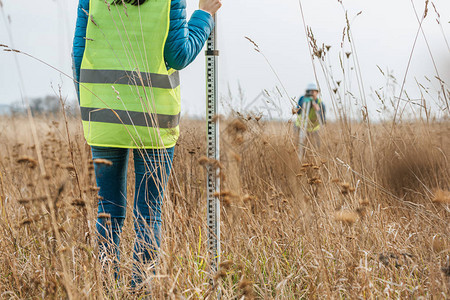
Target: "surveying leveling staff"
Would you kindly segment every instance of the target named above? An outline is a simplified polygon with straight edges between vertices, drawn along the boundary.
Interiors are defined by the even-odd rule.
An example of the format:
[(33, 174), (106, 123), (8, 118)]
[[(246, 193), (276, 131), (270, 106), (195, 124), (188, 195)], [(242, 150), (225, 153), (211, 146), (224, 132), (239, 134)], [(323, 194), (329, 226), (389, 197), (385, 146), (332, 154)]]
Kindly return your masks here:
[[(300, 97), (297, 104), (296, 108), (293, 109), (293, 113), (297, 115), (295, 126), (296, 130), (296, 136), (299, 137), (300, 136), (300, 132), (302, 126), (306, 126), (306, 130), (308, 134), (308, 137), (311, 143), (316, 146), (320, 146), (320, 141), (318, 135), (321, 125), (326, 123), (326, 113), (325, 106), (322, 101), (319, 97), (319, 89), (315, 83), (310, 83), (306, 88), (305, 95)], [(308, 101), (311, 101), (311, 108), (307, 117), (307, 120), (302, 120), (302, 109), (304, 109)]]
[[(154, 261), (160, 242), (161, 210), (163, 195), (171, 169), (174, 150), (179, 134), (180, 106), (180, 84), (178, 71), (190, 64), (200, 52), (214, 26), (213, 16), (221, 6), (221, 0), (200, 0), (199, 9), (194, 12), (189, 22), (186, 21), (186, 0), (80, 0), (73, 47), (74, 71), (80, 103), (85, 138), (92, 149), (99, 195), (97, 229), (100, 236), (100, 255), (108, 253), (119, 256), (120, 235), (126, 214), (127, 172), (129, 149), (133, 149), (135, 171), (134, 224), (137, 237), (134, 248), (134, 259), (145, 264)], [(142, 280), (141, 275), (135, 275), (136, 283)]]

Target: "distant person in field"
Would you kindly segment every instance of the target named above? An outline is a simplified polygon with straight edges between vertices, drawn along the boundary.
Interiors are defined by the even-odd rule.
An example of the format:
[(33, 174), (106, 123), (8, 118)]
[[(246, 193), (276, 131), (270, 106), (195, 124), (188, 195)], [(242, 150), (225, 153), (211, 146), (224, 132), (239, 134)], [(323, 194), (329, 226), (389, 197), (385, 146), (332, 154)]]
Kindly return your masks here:
[[(306, 142), (301, 140), (301, 129), (304, 128), (308, 134), (305, 137), (313, 146), (320, 147), (320, 139), (318, 133), (321, 127), (321, 125), (326, 123), (326, 111), (325, 106), (322, 100), (319, 96), (319, 90), (315, 82), (307, 85), (304, 95), (300, 97), (295, 108), (293, 108), (293, 113), (297, 115), (295, 126), (295, 133), (297, 138), (299, 138), (299, 144)], [(309, 114), (306, 116), (303, 113), (309, 103), (311, 103)], [(303, 145), (299, 145), (302, 147)]]
[[(119, 259), (119, 241), (127, 210), (127, 171), (129, 152), (133, 152), (135, 177), (134, 205), (133, 209), (136, 237), (133, 255), (137, 265), (151, 266), (155, 261), (160, 244), (161, 210), (164, 193), (171, 170), (175, 146), (179, 135), (180, 105), (180, 83), (178, 70), (185, 68), (197, 57), (213, 29), (214, 21), (212, 17), (221, 6), (221, 0), (199, 0), (199, 9), (194, 12), (188, 23), (186, 19), (186, 0), (79, 0), (77, 21), (73, 47), (73, 64), (86, 142), (91, 146), (95, 169), (95, 176), (99, 191), (97, 228), (99, 235), (100, 257), (115, 256)], [(142, 272), (135, 269), (133, 285), (142, 282)]]

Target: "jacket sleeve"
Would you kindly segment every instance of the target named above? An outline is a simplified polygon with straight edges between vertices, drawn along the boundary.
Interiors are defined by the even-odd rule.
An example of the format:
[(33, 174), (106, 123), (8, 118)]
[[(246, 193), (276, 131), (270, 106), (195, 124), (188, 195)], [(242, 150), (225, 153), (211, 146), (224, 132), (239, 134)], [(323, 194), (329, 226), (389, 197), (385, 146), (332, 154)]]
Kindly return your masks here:
[(195, 11), (187, 23), (186, 4), (186, 0), (172, 0), (171, 4), (170, 19), (170, 27), (164, 50), (164, 55), (167, 66), (176, 70), (180, 70), (188, 66), (199, 54), (212, 31), (214, 24), (213, 17), (207, 12), (200, 10)]
[(297, 107), (297, 114), (300, 115), (301, 113), (301, 109), (303, 104), (304, 98), (304, 96), (301, 96), (298, 101), (297, 105), (296, 109)]
[(73, 73), (75, 81), (75, 85), (77, 94), (79, 100), (79, 86), (80, 72), (81, 64), (85, 49), (85, 43), (86, 31), (88, 22), (89, 6), (89, 0), (79, 0), (77, 12), (77, 16), (75, 32), (73, 43), (72, 56), (72, 63)]

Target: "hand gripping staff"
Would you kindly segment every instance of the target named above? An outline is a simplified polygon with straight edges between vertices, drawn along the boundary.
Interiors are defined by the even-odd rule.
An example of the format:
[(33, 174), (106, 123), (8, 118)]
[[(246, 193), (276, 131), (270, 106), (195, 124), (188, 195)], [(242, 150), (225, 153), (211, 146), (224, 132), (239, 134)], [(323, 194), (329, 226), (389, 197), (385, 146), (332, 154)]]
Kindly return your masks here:
[[(219, 134), (218, 107), (217, 103), (218, 95), (218, 74), (217, 69), (219, 52), (216, 50), (217, 38), (217, 18), (214, 14), (214, 22), (216, 25), (207, 42), (206, 59), (206, 81), (207, 103), (207, 157), (210, 161), (214, 160), (218, 162), (220, 158), (219, 143)], [(220, 185), (219, 170), (216, 163), (215, 164), (207, 164), (207, 241), (210, 263), (210, 272), (211, 276), (210, 283), (214, 286), (213, 276), (217, 273), (220, 259), (220, 199), (219, 201)], [(220, 298), (220, 292), (217, 297)]]

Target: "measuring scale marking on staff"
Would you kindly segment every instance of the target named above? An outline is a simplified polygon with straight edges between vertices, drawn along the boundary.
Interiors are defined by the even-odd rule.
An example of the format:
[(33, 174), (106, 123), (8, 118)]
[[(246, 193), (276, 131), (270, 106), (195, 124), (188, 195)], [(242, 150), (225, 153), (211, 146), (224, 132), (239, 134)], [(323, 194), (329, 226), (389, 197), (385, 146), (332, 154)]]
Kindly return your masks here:
[[(207, 42), (206, 59), (206, 76), (207, 108), (207, 158), (211, 160), (219, 161), (220, 157), (219, 144), (220, 146), (218, 111), (218, 105), (217, 101), (218, 97), (218, 57), (219, 53), (216, 49), (217, 43), (217, 18), (214, 14), (214, 20), (215, 26)], [(220, 199), (219, 201), (220, 185), (219, 168), (214, 164), (207, 164), (207, 243), (210, 262), (211, 284), (214, 285), (213, 277), (217, 273), (220, 260)], [(220, 299), (220, 293), (216, 296)]]

